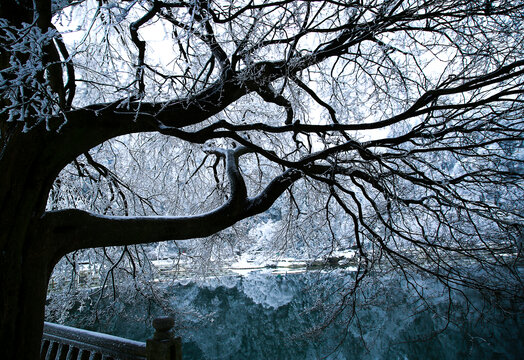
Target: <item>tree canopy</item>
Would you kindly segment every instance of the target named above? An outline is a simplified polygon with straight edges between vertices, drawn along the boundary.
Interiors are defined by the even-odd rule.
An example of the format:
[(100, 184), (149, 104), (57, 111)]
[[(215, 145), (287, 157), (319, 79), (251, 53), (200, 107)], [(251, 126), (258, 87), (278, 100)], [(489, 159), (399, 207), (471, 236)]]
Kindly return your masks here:
[[(0, 169), (0, 219), (2, 255), (1, 281), (7, 290), (2, 296), (2, 322), (15, 337), (25, 325), (39, 331), (47, 282), (55, 264), (66, 253), (80, 249), (207, 237), (266, 210), (284, 195), (289, 237), (282, 237), (282, 243), (300, 241), (310, 247), (355, 246), (358, 258), (355, 278), (348, 283), (341, 299), (342, 308), (351, 302), (361, 283), (371, 273), (396, 269), (416, 288), (418, 274), (427, 274), (453, 290), (469, 288), (506, 298), (522, 299), (522, 280), (519, 270), (524, 234), (523, 203), (524, 5), (519, 1), (409, 0), (305, 1), (193, 1), (40, 0), (34, 1), (3, 1), (0, 7)], [(36, 302), (34, 320), (15, 321), (24, 317), (19, 307)], [(40, 300), (22, 300), (36, 282), (40, 286)], [(39, 279), (26, 273), (27, 264), (44, 269)]]

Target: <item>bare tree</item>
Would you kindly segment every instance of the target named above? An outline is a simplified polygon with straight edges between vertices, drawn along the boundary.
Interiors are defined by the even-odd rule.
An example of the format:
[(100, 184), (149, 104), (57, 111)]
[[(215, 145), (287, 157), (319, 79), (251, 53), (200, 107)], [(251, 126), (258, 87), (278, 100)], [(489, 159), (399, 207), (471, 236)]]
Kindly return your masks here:
[[(524, 5), (519, 1), (410, 0), (406, 1), (111, 1), (5, 0), (0, 5), (1, 76), (0, 147), (0, 273), (3, 350), (7, 358), (37, 359), (48, 279), (57, 261), (71, 250), (205, 237), (268, 209), (285, 192), (290, 189), (298, 211), (304, 211), (302, 204), (316, 205), (323, 212), (327, 235), (349, 237), (355, 242), (360, 258), (357, 274), (342, 301), (349, 300), (366, 274), (385, 266), (399, 268), (410, 282), (416, 272), (428, 273), (452, 289), (464, 286), (505, 296), (522, 297), (522, 282), (517, 267), (522, 252), (522, 171), (524, 50), (522, 32)], [(61, 170), (83, 153), (89, 163), (89, 150), (119, 135), (156, 131), (185, 143), (204, 144), (208, 162), (221, 159), (230, 189), (226, 201), (218, 207), (189, 216), (118, 216), (77, 209), (45, 210), (53, 184)], [(337, 234), (330, 225), (343, 212), (351, 233)], [(262, 166), (245, 175), (239, 164), (246, 160)], [(304, 178), (302, 191), (293, 192), (293, 183)]]

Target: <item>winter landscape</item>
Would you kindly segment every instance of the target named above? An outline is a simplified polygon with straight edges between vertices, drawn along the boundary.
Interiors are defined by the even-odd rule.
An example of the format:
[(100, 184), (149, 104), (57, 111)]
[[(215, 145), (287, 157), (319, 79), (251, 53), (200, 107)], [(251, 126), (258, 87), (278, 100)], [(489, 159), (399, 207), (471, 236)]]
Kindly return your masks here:
[[(154, 359), (146, 339), (160, 346), (175, 341), (168, 329), (181, 338), (183, 359), (517, 359), (523, 355), (524, 133), (524, 2), (515, 0), (4, 0), (0, 1), (0, 295), (2, 354), (4, 359), (107, 358), (102, 345), (93, 345), (90, 354), (65, 342), (68, 329), (52, 339), (46, 321), (135, 340), (137, 359)], [(160, 318), (153, 335), (152, 319)]]

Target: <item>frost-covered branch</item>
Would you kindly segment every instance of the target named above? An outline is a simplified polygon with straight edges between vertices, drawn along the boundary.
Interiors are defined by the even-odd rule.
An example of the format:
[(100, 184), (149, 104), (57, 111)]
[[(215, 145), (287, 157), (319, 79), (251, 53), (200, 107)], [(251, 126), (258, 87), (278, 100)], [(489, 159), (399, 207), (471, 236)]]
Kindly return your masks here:
[(239, 169), (238, 161), (240, 156), (248, 152), (246, 148), (238, 147), (234, 149), (226, 149), (213, 148), (206, 151), (224, 157), (226, 164), (225, 168), (229, 181), (231, 195), (223, 205), (212, 211), (198, 215), (177, 217), (163, 216), (124, 217), (114, 216), (106, 216), (85, 211), (70, 209), (46, 212), (41, 220), (41, 225), (45, 231), (45, 241), (52, 241), (60, 257), (74, 250), (92, 247), (129, 245), (139, 243), (149, 243), (167, 240), (180, 240), (198, 238), (209, 236), (229, 227), (239, 221), (267, 210), (285, 190), (301, 177), (301, 173), (294, 170), (287, 171), (273, 179), (259, 194), (252, 198), (248, 198), (244, 180)]

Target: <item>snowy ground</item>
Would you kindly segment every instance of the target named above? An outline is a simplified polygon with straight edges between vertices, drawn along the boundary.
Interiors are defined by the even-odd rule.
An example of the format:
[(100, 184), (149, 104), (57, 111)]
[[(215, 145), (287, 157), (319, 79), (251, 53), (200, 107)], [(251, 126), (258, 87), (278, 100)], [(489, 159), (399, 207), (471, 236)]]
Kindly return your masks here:
[[(234, 273), (240, 275), (247, 275), (255, 271), (267, 270), (264, 272), (269, 272), (275, 274), (281, 274), (300, 273), (312, 268), (319, 268), (327, 265), (345, 267), (353, 265), (355, 258), (355, 250), (342, 250), (332, 252), (329, 257), (318, 259), (303, 259), (287, 257), (280, 257), (269, 259), (263, 257), (256, 254), (246, 253), (239, 256), (231, 263), (224, 266), (224, 271)], [(152, 264), (161, 272), (168, 272), (172, 271), (177, 264), (177, 272), (184, 272), (184, 261), (180, 259), (165, 258), (163, 259), (152, 260)]]

